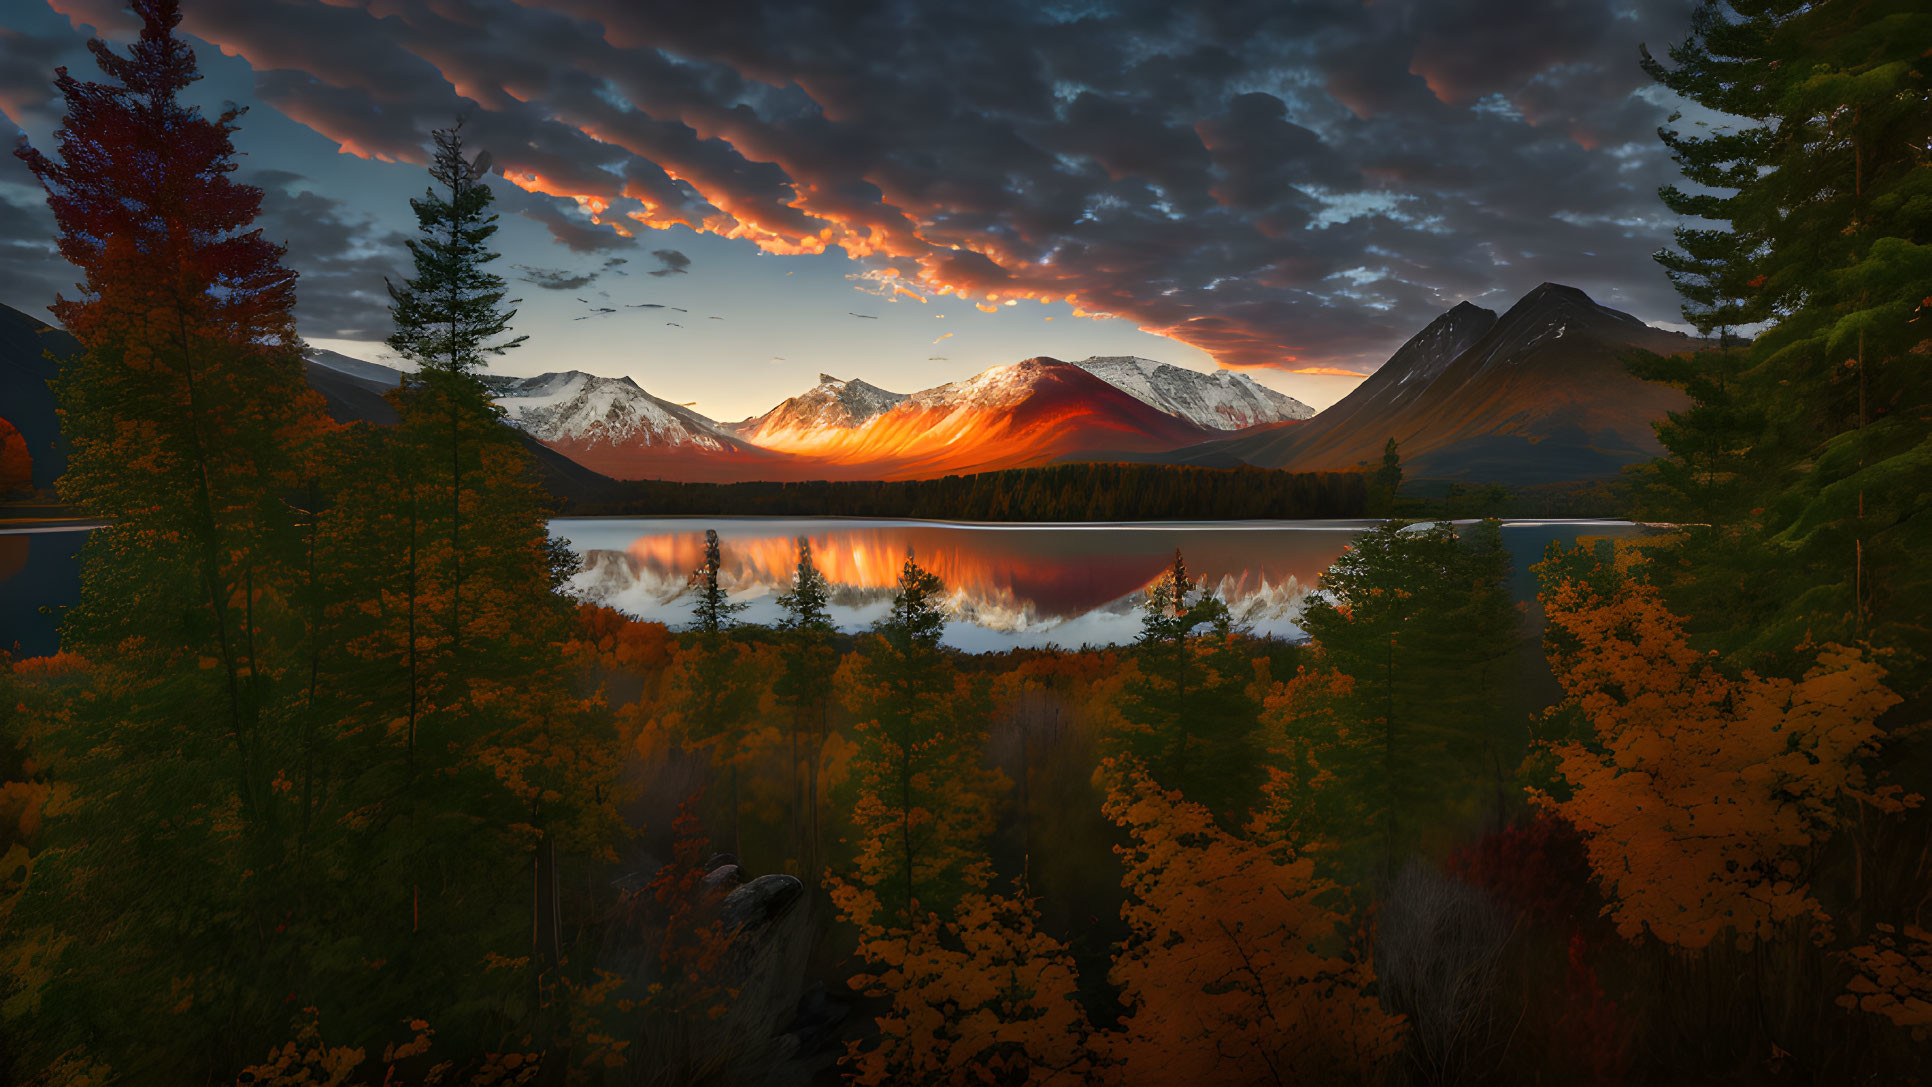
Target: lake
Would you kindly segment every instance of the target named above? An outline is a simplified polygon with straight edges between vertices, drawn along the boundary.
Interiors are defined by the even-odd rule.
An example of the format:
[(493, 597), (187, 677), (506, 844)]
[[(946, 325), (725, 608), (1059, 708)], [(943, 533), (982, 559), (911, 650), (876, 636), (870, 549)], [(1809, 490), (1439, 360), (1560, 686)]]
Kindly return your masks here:
[[(682, 626), (690, 617), (689, 575), (701, 562), (705, 528), (719, 531), (724, 561), (722, 583), (731, 595), (749, 606), (740, 619), (770, 624), (779, 616), (775, 598), (790, 587), (797, 536), (806, 536), (833, 588), (831, 613), (841, 629), (861, 630), (886, 612), (901, 563), (909, 551), (947, 585), (945, 643), (967, 651), (995, 651), (1018, 647), (1101, 645), (1130, 642), (1138, 632), (1143, 591), (1182, 550), (1192, 575), (1213, 587), (1256, 634), (1295, 638), (1302, 600), (1352, 537), (1373, 521), (1226, 522), (1101, 524), (972, 524), (951, 522), (788, 518), (599, 518), (554, 520), (552, 534), (570, 540), (585, 566), (569, 587), (579, 596), (641, 618)], [(87, 530), (62, 526), (51, 529), (0, 529), (0, 646), (33, 656), (57, 650), (58, 611), (78, 599), (79, 577), (76, 555)], [(1534, 596), (1529, 568), (1552, 540), (1643, 534), (1652, 530), (1627, 521), (1504, 521), (1503, 538), (1516, 564), (1513, 589), (1520, 600)]]
[[(790, 587), (799, 535), (810, 540), (817, 564), (832, 584), (831, 614), (842, 630), (860, 630), (887, 612), (897, 576), (908, 551), (947, 586), (945, 643), (964, 650), (1120, 644), (1137, 636), (1145, 588), (1183, 551), (1191, 575), (1218, 591), (1238, 619), (1258, 634), (1295, 639), (1303, 633), (1295, 624), (1305, 597), (1350, 539), (1376, 521), (1316, 521), (1088, 524), (974, 524), (950, 522), (719, 517), (663, 519), (562, 519), (552, 522), (552, 535), (569, 540), (585, 564), (570, 586), (580, 597), (643, 618), (680, 626), (691, 619), (690, 573), (702, 562), (704, 529), (718, 530), (723, 558), (721, 585), (747, 606), (741, 620), (770, 624), (780, 615), (775, 599)], [(1627, 521), (1504, 521), (1503, 538), (1516, 564), (1513, 587), (1519, 600), (1534, 597), (1534, 581), (1528, 570), (1551, 540), (1642, 534), (1652, 530)]]

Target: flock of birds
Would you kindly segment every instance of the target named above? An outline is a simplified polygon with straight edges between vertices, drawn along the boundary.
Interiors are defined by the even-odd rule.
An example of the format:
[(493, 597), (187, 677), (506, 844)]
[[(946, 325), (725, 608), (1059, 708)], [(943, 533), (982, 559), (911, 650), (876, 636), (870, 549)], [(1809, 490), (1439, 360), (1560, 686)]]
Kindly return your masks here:
[[(573, 318), (578, 321), (587, 320), (594, 317), (605, 316), (621, 312), (617, 307), (593, 305), (589, 299), (577, 297), (577, 301), (591, 307), (587, 313)], [(671, 310), (688, 315), (688, 309), (659, 303), (638, 303), (636, 304), (625, 304), (624, 308)], [(673, 327), (683, 327), (680, 323), (666, 320), (666, 325)], [(725, 320), (721, 317), (710, 316), (711, 320)]]
[[(572, 318), (576, 322), (621, 312), (618, 307), (596, 305), (586, 298), (576, 297), (576, 301), (590, 307), (586, 313)], [(689, 314), (689, 309), (658, 303), (626, 303), (622, 308), (671, 310), (682, 314)], [(849, 315), (856, 318), (878, 320), (878, 316), (848, 311)], [(665, 324), (669, 327), (685, 327), (678, 322), (666, 320)], [(724, 316), (706, 315), (708, 320), (725, 321)]]

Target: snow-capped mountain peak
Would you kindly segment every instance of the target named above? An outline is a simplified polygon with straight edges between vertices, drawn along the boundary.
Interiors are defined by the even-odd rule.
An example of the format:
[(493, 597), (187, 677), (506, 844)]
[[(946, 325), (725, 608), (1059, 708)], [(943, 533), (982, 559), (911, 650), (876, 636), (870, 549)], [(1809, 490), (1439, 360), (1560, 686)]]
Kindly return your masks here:
[(968, 407), (978, 410), (1007, 406), (1029, 396), (1035, 385), (1055, 368), (1070, 365), (1057, 360), (1037, 357), (1017, 362), (993, 366), (969, 378), (920, 391), (907, 399), (919, 407)]
[(1314, 409), (1294, 399), (1262, 385), (1246, 375), (1228, 370), (1206, 373), (1136, 356), (1104, 356), (1089, 358), (1072, 363), (1140, 401), (1202, 427), (1223, 430), (1233, 430), (1268, 423), (1303, 420), (1314, 416)]
[(496, 403), (505, 409), (507, 421), (546, 443), (568, 442), (580, 447), (610, 446), (689, 447), (713, 452), (725, 450), (729, 444), (716, 423), (693, 411), (649, 395), (629, 377), (609, 378), (573, 370), (524, 378), (488, 378)]
[(858, 379), (841, 379), (821, 372), (818, 384), (804, 393), (788, 399), (766, 413), (733, 425), (730, 430), (757, 444), (783, 447), (831, 430), (850, 430), (860, 427), (906, 400), (906, 395), (885, 390)]

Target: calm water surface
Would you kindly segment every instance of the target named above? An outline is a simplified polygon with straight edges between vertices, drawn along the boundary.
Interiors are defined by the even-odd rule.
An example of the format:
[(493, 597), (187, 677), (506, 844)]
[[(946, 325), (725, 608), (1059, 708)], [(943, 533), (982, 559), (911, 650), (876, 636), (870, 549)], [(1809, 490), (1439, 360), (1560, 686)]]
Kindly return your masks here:
[[(900, 566), (908, 552), (947, 584), (945, 642), (970, 651), (1053, 645), (1069, 647), (1123, 643), (1137, 635), (1145, 589), (1182, 550), (1192, 576), (1216, 590), (1257, 634), (1298, 638), (1297, 618), (1305, 598), (1350, 539), (1373, 521), (1313, 521), (1096, 524), (972, 524), (923, 521), (736, 518), (622, 519), (561, 519), (551, 523), (552, 534), (569, 540), (585, 564), (570, 588), (580, 596), (637, 617), (681, 625), (691, 618), (690, 574), (702, 561), (704, 529), (715, 528), (721, 537), (724, 588), (748, 607), (740, 619), (768, 624), (778, 617), (776, 598), (791, 586), (797, 536), (810, 540), (817, 563), (833, 586), (831, 615), (843, 630), (861, 630), (886, 612)], [(1515, 589), (1520, 600), (1535, 595), (1528, 569), (1552, 540), (1644, 534), (1644, 526), (1612, 521), (1505, 521), (1502, 536), (1516, 562)]]
[[(844, 630), (861, 630), (886, 612), (900, 566), (908, 551), (947, 584), (947, 644), (973, 651), (1052, 645), (1068, 647), (1125, 643), (1137, 634), (1144, 591), (1181, 548), (1191, 574), (1216, 590), (1257, 634), (1293, 638), (1303, 600), (1352, 537), (1374, 522), (1346, 521), (987, 525), (923, 521), (751, 518), (561, 519), (551, 523), (552, 534), (569, 540), (585, 562), (570, 590), (634, 616), (682, 626), (691, 616), (690, 574), (702, 561), (703, 530), (715, 527), (722, 540), (725, 589), (749, 606), (742, 620), (769, 623), (779, 616), (775, 598), (790, 587), (797, 536), (809, 538), (820, 567), (832, 583), (832, 617)], [(31, 656), (58, 649), (58, 616), (79, 594), (77, 554), (86, 530), (0, 530), (0, 648)], [(1516, 563), (1514, 586), (1519, 600), (1534, 597), (1534, 582), (1527, 568), (1552, 540), (1644, 534), (1644, 526), (1614, 521), (1505, 521), (1502, 535)]]

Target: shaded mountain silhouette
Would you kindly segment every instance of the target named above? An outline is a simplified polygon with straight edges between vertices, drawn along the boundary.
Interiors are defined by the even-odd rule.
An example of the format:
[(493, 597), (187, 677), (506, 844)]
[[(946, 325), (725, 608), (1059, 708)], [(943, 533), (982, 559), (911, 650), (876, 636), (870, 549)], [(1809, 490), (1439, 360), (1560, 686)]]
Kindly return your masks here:
[(1667, 354), (1692, 350), (1696, 343), (1688, 336), (1649, 327), (1630, 315), (1600, 305), (1576, 288), (1545, 282), (1499, 317), (1494, 312), (1463, 302), (1431, 322), (1349, 395), (1308, 421), (1178, 451), (1172, 459), (1197, 464), (1243, 463), (1305, 471), (1344, 469), (1379, 463), (1387, 439), (1397, 439), (1408, 478), (1455, 479), (1523, 485), (1606, 477), (1662, 452), (1650, 423), (1687, 403), (1681, 391), (1632, 377), (1622, 359), (1634, 347)]
[[(342, 423), (363, 422), (384, 426), (393, 425), (398, 418), (384, 395), (399, 384), (403, 375), (399, 370), (312, 347), (304, 353), (304, 375), (309, 385), (323, 396), (331, 418)], [(545, 445), (520, 429), (512, 428), (520, 443), (532, 454), (540, 484), (552, 497), (568, 504), (599, 497), (615, 481)]]
[[(72, 335), (11, 307), (0, 305), (0, 415), (19, 429), (34, 459), (35, 488), (51, 488), (66, 464), (67, 448), (60, 434), (54, 395), (48, 383), (58, 377), (59, 362), (43, 357), (49, 351), (62, 360), (80, 349)], [(392, 425), (397, 417), (382, 395), (401, 380), (401, 371), (311, 347), (305, 354), (305, 378), (324, 398), (330, 416), (338, 421)], [(540, 481), (551, 495), (566, 502), (585, 500), (603, 492), (613, 481), (517, 431), (518, 437), (535, 458)]]

